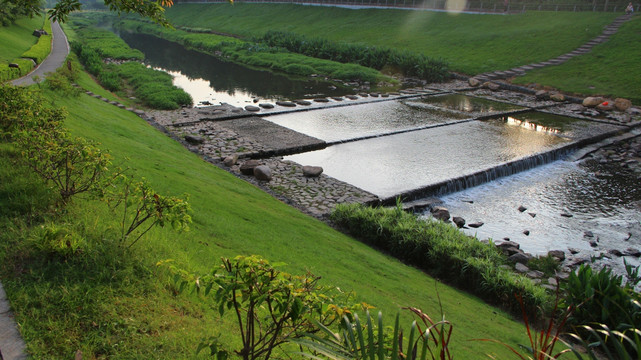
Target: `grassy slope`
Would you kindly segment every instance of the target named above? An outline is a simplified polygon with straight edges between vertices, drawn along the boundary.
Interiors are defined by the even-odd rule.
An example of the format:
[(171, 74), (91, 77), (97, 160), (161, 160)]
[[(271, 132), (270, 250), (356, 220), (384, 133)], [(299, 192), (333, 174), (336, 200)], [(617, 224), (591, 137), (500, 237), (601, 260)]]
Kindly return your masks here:
[(625, 23), (609, 41), (594, 48), (591, 53), (573, 59), (562, 65), (529, 72), (526, 76), (515, 79), (519, 83), (537, 83), (549, 85), (565, 91), (586, 94), (593, 94), (596, 90), (601, 95), (625, 97), (630, 99), (637, 105), (641, 105), (641, 69), (638, 58), (628, 55), (635, 54), (641, 54), (641, 42), (629, 40), (636, 39), (641, 35), (641, 17), (637, 16), (629, 22)]
[(2, 44), (0, 54), (0, 62), (8, 62), (20, 57), (21, 55), (37, 42), (38, 38), (31, 35), (34, 29), (38, 29), (42, 28), (44, 16), (42, 16), (32, 18), (24, 17), (19, 19), (12, 25), (8, 27), (0, 27), (0, 44)]
[[(127, 164), (149, 179), (156, 189), (165, 194), (189, 193), (194, 211), (194, 223), (190, 232), (180, 235), (164, 230), (156, 231), (137, 248), (150, 267), (157, 260), (171, 258), (189, 268), (203, 272), (217, 265), (219, 257), (241, 254), (259, 254), (271, 260), (288, 262), (287, 271), (298, 273), (308, 269), (322, 277), (326, 283), (355, 291), (359, 299), (375, 305), (390, 317), (401, 306), (416, 306), (437, 317), (439, 312), (434, 280), (420, 272), (382, 254), (275, 200), (260, 190), (205, 162), (130, 113), (82, 94), (80, 98), (57, 99), (56, 103), (67, 107), (70, 113), (67, 123), (74, 133), (99, 141), (119, 160), (130, 158)], [(52, 333), (70, 332), (59, 336), (71, 339), (62, 348), (82, 342), (85, 354), (102, 351), (128, 358), (145, 358), (152, 350), (160, 358), (173, 358), (175, 351), (190, 352), (201, 337), (220, 330), (225, 341), (232, 341), (230, 319), (220, 324), (211, 314), (181, 297), (174, 298), (163, 288), (165, 281), (145, 272), (135, 279), (136, 274), (121, 274), (111, 283), (103, 283), (104, 274), (69, 274), (73, 269), (53, 271), (45, 267), (46, 274), (29, 272), (24, 278), (3, 280), (28, 340), (42, 351), (61, 339)], [(525, 342), (522, 325), (465, 293), (440, 285), (438, 289), (446, 317), (455, 324), (454, 349), (457, 358), (480, 358), (486, 353), (497, 353), (500, 359), (509, 355), (498, 345), (467, 341), (474, 338), (493, 337), (512, 344)], [(104, 231), (110, 215), (93, 203), (77, 202), (69, 220)], [(86, 88), (97, 88), (87, 76), (79, 82)], [(70, 299), (63, 301), (52, 301), (62, 296)], [(88, 323), (95, 323), (94, 328), (84, 329)]]
[(452, 14), (423, 11), (366, 9), (361, 10), (278, 4), (181, 4), (168, 9), (167, 16), (178, 25), (193, 27), (208, 28), (218, 31), (243, 35), (261, 34), (269, 30), (279, 30), (290, 31), (310, 36), (319, 36), (334, 40), (399, 48), (424, 53), (429, 56), (443, 59), (451, 64), (452, 70), (470, 74), (506, 69), (516, 66), (549, 59), (570, 51), (600, 34), (604, 26), (610, 23), (618, 14), (598, 13), (531, 12), (515, 15), (486, 15)]

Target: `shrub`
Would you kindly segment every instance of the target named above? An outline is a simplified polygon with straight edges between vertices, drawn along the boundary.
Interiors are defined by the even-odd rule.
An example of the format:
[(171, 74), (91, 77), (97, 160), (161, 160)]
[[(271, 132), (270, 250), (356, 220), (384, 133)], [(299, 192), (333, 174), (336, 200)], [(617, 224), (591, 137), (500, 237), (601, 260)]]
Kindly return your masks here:
[(19, 131), (28, 130), (36, 132), (47, 132), (60, 128), (63, 120), (66, 115), (65, 110), (52, 108), (45, 106), (46, 102), (39, 90), (8, 85), (2, 85), (0, 88), (0, 135), (5, 137), (10, 136)]
[(82, 90), (73, 86), (67, 76), (65, 76), (64, 71), (59, 70), (65, 68), (61, 68), (57, 71), (48, 75), (44, 82), (47, 87), (55, 91), (59, 94), (65, 96), (78, 96)]
[(521, 309), (513, 294), (521, 294), (525, 300), (528, 313), (534, 313), (550, 303), (550, 296), (541, 288), (536, 286), (528, 279), (500, 266), (506, 263), (506, 257), (491, 244), (485, 244), (462, 233), (454, 226), (435, 220), (420, 220), (415, 215), (403, 212), (399, 205), (396, 209), (374, 208), (359, 204), (338, 205), (331, 216), (332, 220), (345, 228), (356, 237), (387, 252), (405, 262), (418, 267), (441, 279), (465, 288), (489, 301), (516, 311)]
[[(15, 59), (8, 63), (0, 64), (0, 82), (2, 82), (22, 77), (32, 71), (34, 67), (34, 62), (30, 59)], [(9, 67), (10, 62), (11, 63), (18, 65), (18, 68), (13, 67)]]
[(623, 284), (623, 276), (614, 274), (611, 269), (605, 267), (597, 272), (588, 265), (581, 265), (576, 272), (571, 273), (564, 287), (566, 294), (564, 301), (566, 306), (574, 306), (575, 310), (569, 322), (572, 325), (588, 325), (594, 323), (602, 324), (614, 330), (624, 330), (629, 327), (641, 328), (641, 313), (633, 303), (641, 298), (633, 289), (634, 284)]
[(38, 64), (39, 64), (48, 56), (51, 51), (51, 47), (52, 35), (41, 35), (36, 43), (28, 50), (22, 54), (22, 57), (32, 59)]
[[(295, 276), (277, 269), (278, 264), (273, 265), (259, 256), (251, 256), (238, 256), (233, 259), (223, 258), (221, 267), (209, 275), (201, 277), (170, 266), (171, 271), (175, 273), (181, 289), (190, 286), (206, 295), (213, 294), (220, 316), (231, 310), (235, 315), (242, 344), (241, 348), (234, 352), (245, 360), (263, 359), (268, 360), (276, 347), (292, 339), (302, 337), (305, 332), (310, 333), (316, 331), (316, 324), (327, 326), (341, 320), (343, 316), (351, 314), (351, 310), (365, 306), (336, 304), (335, 301), (345, 302), (352, 300), (336, 290), (318, 283), (321, 278), (309, 273), (302, 276)], [(220, 352), (218, 343), (201, 344), (199, 349), (210, 348), (215, 355)]]
[(40, 226), (40, 228), (32, 238), (32, 242), (37, 249), (47, 254), (60, 256), (65, 258), (74, 255), (86, 247), (86, 240), (82, 236), (71, 230), (66, 226), (49, 222)]
[(121, 79), (118, 73), (105, 71), (100, 73), (98, 77), (98, 80), (102, 86), (108, 90), (113, 91), (117, 91), (122, 88)]

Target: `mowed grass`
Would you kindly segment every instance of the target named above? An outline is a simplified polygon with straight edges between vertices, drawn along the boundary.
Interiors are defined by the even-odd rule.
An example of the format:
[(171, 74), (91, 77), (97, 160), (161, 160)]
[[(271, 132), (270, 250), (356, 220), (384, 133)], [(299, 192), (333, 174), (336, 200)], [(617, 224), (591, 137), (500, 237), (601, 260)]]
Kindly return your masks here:
[[(439, 295), (445, 317), (454, 323), (452, 350), (456, 358), (482, 358), (491, 353), (498, 358), (509, 358), (509, 352), (499, 345), (469, 340), (477, 338), (496, 338), (513, 345), (527, 342), (523, 326), (504, 313), (463, 292), (438, 283), (423, 273), (383, 254), (274, 199), (259, 189), (205, 162), (131, 113), (85, 95), (75, 98), (59, 98), (49, 93), (57, 105), (64, 105), (69, 111), (67, 125), (74, 134), (98, 141), (113, 154), (116, 163), (130, 168), (146, 178), (159, 193), (170, 195), (190, 194), (194, 222), (189, 233), (177, 233), (164, 229), (153, 230), (132, 252), (76, 261), (33, 259), (16, 268), (4, 269), (3, 280), (23, 334), (36, 358), (69, 358), (79, 348), (87, 358), (104, 356), (116, 358), (191, 358), (200, 338), (220, 333), (225, 344), (236, 344), (233, 318), (219, 321), (213, 311), (192, 296), (174, 294), (164, 273), (154, 267), (155, 262), (170, 258), (183, 267), (203, 273), (219, 265), (219, 257), (243, 254), (258, 254), (274, 262), (286, 262), (285, 272), (300, 273), (309, 270), (323, 278), (323, 282), (357, 294), (357, 298), (382, 309), (389, 322), (401, 306), (416, 306), (436, 318), (440, 317)], [(114, 218), (101, 203), (78, 199), (60, 220), (90, 235), (98, 245), (114, 226)], [(24, 225), (12, 225), (4, 240), (20, 239)], [(96, 88), (89, 76), (83, 75), (79, 82), (85, 88)], [(0, 252), (3, 256), (13, 253), (6, 248)], [(409, 314), (404, 314), (405, 324), (409, 326)]]
[(269, 30), (288, 31), (308, 36), (327, 38), (331, 40), (366, 44), (414, 51), (448, 62), (451, 70), (472, 75), (489, 71), (502, 70), (534, 62), (550, 59), (573, 50), (601, 33), (604, 27), (618, 15), (613, 13), (533, 12), (511, 15), (486, 15), (388, 9), (365, 9), (355, 10), (342, 8), (279, 4), (179, 4), (167, 10), (167, 17), (177, 25), (202, 28), (245, 36), (260, 35)]
[(9, 62), (17, 58), (20, 58), (23, 53), (31, 48), (37, 42), (38, 38), (32, 35), (34, 30), (42, 28), (44, 21), (44, 16), (37, 16), (33, 18), (24, 17), (19, 19), (13, 24), (7, 27), (0, 27), (0, 62)]
[(595, 47), (590, 53), (575, 58), (559, 66), (554, 66), (529, 72), (525, 76), (516, 78), (514, 82), (523, 84), (534, 83), (549, 85), (567, 92), (582, 94), (595, 94), (613, 97), (624, 97), (630, 99), (635, 105), (641, 105), (641, 68), (638, 57), (641, 53), (641, 44), (638, 40), (641, 35), (641, 17), (636, 16), (631, 21), (624, 23), (617, 33), (606, 42)]

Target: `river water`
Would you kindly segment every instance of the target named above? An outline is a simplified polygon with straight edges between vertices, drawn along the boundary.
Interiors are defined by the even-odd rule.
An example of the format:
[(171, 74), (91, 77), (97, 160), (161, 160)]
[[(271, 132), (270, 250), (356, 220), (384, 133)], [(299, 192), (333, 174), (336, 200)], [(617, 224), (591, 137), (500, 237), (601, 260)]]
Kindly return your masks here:
[[(471, 119), (477, 116), (519, 110), (518, 106), (455, 94), (449, 94), (402, 101), (389, 101), (265, 117), (269, 121), (334, 144), (325, 149), (286, 157), (303, 165), (321, 165), (326, 174), (383, 197), (390, 196), (510, 162), (561, 148), (579, 138), (612, 130), (612, 126), (534, 112), (480, 121)], [(523, 250), (539, 255), (558, 248), (584, 258), (598, 257), (621, 270), (622, 260), (607, 252), (614, 249), (624, 252), (628, 248), (641, 248), (641, 194), (637, 177), (617, 165), (580, 164), (563, 161), (555, 162), (461, 191), (440, 196), (452, 215), (465, 218), (469, 222), (484, 222), (481, 227), (464, 231), (481, 239), (490, 238), (498, 241), (508, 238), (521, 244)], [(151, 36), (121, 34), (129, 45), (144, 52), (148, 65), (168, 72), (174, 76), (174, 83), (191, 94), (195, 102), (226, 103), (242, 107), (259, 97), (262, 101), (347, 95), (354, 91), (317, 78), (293, 79), (266, 71), (250, 69), (209, 56)], [(627, 256), (628, 262), (639, 265), (638, 259)], [(528, 209), (522, 212), (517, 209), (521, 206)]]

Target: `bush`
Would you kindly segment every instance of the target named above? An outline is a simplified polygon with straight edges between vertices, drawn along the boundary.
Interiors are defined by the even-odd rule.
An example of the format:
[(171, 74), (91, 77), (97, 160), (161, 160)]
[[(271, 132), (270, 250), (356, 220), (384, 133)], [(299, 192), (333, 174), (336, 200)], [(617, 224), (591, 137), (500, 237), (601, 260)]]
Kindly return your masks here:
[(122, 88), (121, 79), (117, 73), (113, 72), (105, 72), (107, 71), (99, 73), (98, 80), (102, 86), (108, 90), (113, 91), (117, 91)]
[(22, 57), (32, 59), (38, 64), (42, 63), (43, 60), (48, 56), (51, 51), (51, 47), (52, 35), (41, 35), (39, 38), (37, 43), (32, 46), (29, 50), (22, 54)]
[(331, 216), (332, 220), (344, 227), (353, 235), (372, 245), (388, 252), (392, 255), (409, 264), (420, 268), (439, 278), (467, 289), (489, 301), (505, 307), (513, 311), (518, 311), (522, 308), (513, 294), (521, 294), (526, 302), (527, 312), (532, 314), (550, 304), (551, 297), (543, 289), (536, 286), (528, 279), (502, 267), (506, 262), (506, 257), (491, 244), (485, 244), (462, 233), (454, 226), (435, 220), (420, 220), (415, 215), (404, 212), (399, 205), (396, 209), (374, 208), (359, 204), (338, 205)]
[(56, 255), (65, 258), (74, 255), (85, 248), (87, 244), (85, 238), (71, 230), (66, 226), (49, 222), (49, 223), (42, 225), (31, 240), (36, 249), (50, 255)]
[[(8, 63), (0, 64), (0, 82), (6, 81), (19, 78), (27, 74), (32, 71), (34, 67), (34, 62), (30, 59), (15, 59)], [(11, 63), (18, 65), (18, 68), (13, 67), (9, 67), (10, 62)]]

